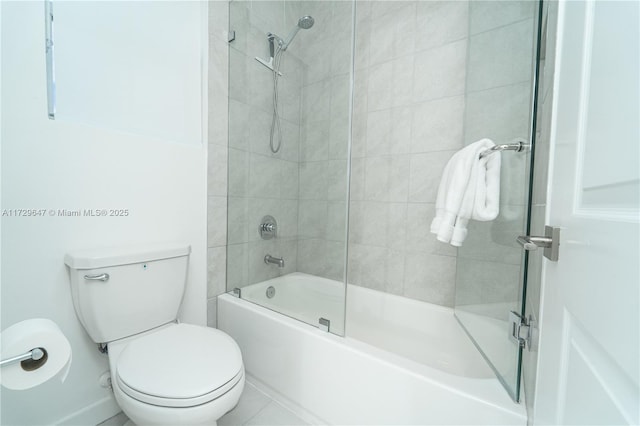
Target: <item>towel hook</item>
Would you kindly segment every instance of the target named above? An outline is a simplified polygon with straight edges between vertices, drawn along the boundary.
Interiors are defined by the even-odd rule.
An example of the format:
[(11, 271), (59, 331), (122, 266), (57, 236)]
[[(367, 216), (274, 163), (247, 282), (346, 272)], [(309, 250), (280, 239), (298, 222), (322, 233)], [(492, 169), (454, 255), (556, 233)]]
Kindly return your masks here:
[(526, 144), (524, 140), (517, 140), (512, 143), (506, 144), (496, 145), (480, 153), (479, 158), (481, 159), (486, 157), (496, 152), (503, 151), (510, 151), (521, 152), (530, 149), (530, 144)]

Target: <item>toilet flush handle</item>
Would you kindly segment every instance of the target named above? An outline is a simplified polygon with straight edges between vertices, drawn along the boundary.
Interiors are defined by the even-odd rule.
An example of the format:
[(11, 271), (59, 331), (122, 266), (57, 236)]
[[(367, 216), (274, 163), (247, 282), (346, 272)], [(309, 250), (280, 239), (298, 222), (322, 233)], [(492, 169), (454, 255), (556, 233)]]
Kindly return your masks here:
[(104, 281), (102, 282), (108, 281), (110, 277), (109, 274), (105, 273), (101, 274), (95, 275), (84, 275), (84, 279), (87, 280), (100, 281)]

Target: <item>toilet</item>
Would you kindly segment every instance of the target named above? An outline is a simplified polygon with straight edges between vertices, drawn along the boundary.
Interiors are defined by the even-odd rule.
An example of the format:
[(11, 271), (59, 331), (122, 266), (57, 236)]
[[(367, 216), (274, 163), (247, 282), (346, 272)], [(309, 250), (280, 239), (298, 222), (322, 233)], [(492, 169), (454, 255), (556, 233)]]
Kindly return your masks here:
[(137, 425), (216, 425), (217, 420), (237, 404), (244, 387), (245, 375), (240, 349), (231, 337), (217, 329), (177, 322), (177, 318), (185, 288), (190, 246), (185, 244), (159, 244), (141, 247), (74, 251), (65, 255), (65, 263), (69, 268), (73, 303), (78, 317), (91, 339), (107, 351), (109, 359), (111, 382), (116, 400), (124, 413)]

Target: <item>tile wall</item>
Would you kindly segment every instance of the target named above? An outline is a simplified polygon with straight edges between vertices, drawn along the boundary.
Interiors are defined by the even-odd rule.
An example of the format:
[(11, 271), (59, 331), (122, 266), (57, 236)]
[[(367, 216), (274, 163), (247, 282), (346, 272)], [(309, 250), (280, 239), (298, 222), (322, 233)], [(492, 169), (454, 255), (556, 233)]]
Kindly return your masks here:
[[(485, 137), (492, 139), (496, 143), (509, 143), (518, 137), (528, 142), (530, 130), (531, 91), (533, 72), (533, 39), (535, 32), (537, 5), (534, 1), (474, 1), (470, 3), (469, 28), (470, 32), (468, 59), (464, 143), (468, 144)], [(501, 158), (500, 214), (496, 220), (488, 222), (470, 221), (468, 237), (458, 252), (458, 274), (456, 278), (456, 306), (466, 305), (465, 309), (473, 311), (477, 308), (482, 314), (504, 319), (520, 298), (521, 267), (524, 253), (513, 237), (523, 233), (528, 192), (529, 157), (528, 153), (504, 152)]]
[(310, 15), (316, 20), (313, 28), (300, 32), (292, 47), (305, 65), (303, 77), (300, 150), (299, 155), (299, 206), (298, 229), (298, 271), (342, 281), (345, 274), (348, 165), (350, 82), (353, 18), (353, 4), (346, 1), (315, 1), (311, 2), (292, 2), (292, 9), (296, 8), (297, 16)]
[[(269, 149), (272, 118), (273, 72), (255, 60), (256, 56), (269, 61), (269, 46), (266, 34), (272, 32), (284, 38), (296, 24), (299, 17), (291, 1), (233, 1), (229, 4), (230, 12), (229, 28), (235, 31), (236, 37), (229, 45), (229, 123), (228, 162), (229, 166), (228, 207), (227, 288), (241, 287), (297, 270), (298, 198), (299, 183), (298, 160), (299, 155), (301, 90), (304, 65), (300, 60), (292, 46), (282, 61), (279, 83), (279, 98), (282, 132), (282, 145), (279, 153), (275, 154)], [(278, 223), (278, 239), (261, 240), (258, 228), (264, 215), (272, 215)], [(285, 259), (285, 269), (265, 264), (263, 260), (266, 254)]]
[[(524, 252), (515, 238), (525, 233), (531, 154), (527, 152), (504, 151), (501, 155), (500, 213), (496, 220), (486, 222), (470, 221), (468, 237), (458, 251), (455, 302), (456, 309), (463, 324), (468, 330), (475, 330), (473, 338), (513, 393), (518, 382), (518, 346), (506, 338), (507, 322), (510, 311), (520, 311), (524, 262)], [(464, 139), (467, 144), (486, 137), (499, 144), (512, 143), (518, 138), (530, 144), (532, 104), (531, 100), (534, 71), (534, 36), (537, 32), (536, 2), (530, 1), (495, 2), (473, 1), (470, 5), (469, 27), (470, 31), (468, 56)], [(501, 329), (505, 331), (501, 334), (491, 333)]]
[(511, 239), (523, 225), (525, 197), (526, 155), (503, 155), (501, 216), (494, 223), (471, 223), (468, 239), (460, 250), (436, 241), (428, 229), (434, 213), (437, 188), (444, 166), (455, 151), (476, 140), (487, 137), (500, 144), (518, 137), (528, 139), (534, 2), (487, 2), (475, 1), (411, 2), (357, 1), (355, 73), (348, 279), (351, 283), (446, 306), (453, 306), (458, 281), (458, 303), (465, 304), (516, 299), (522, 253)]
[(457, 252), (455, 248), (438, 242), (429, 232), (429, 226), (434, 214), (437, 188), (443, 168), (453, 153), (463, 147), (466, 72), (469, 19), (469, 3), (465, 1), (426, 2), (422, 1), (366, 2), (358, 0), (356, 11), (356, 35), (349, 252), (349, 283), (446, 306), (453, 306)]
[[(230, 1), (230, 28), (236, 31), (236, 39), (229, 44), (229, 151), (228, 235), (227, 288), (240, 287), (296, 271), (339, 280), (344, 279), (345, 259), (347, 176), (351, 54), (352, 4), (348, 2), (242, 1)], [(311, 15), (316, 20), (313, 27), (299, 32), (283, 56), (279, 81), (279, 104), (281, 108), (283, 139), (281, 151), (275, 155), (269, 148), (269, 137), (272, 119), (273, 73), (254, 58), (270, 58), (266, 33), (271, 32), (285, 38), (297, 24), (299, 17)], [(257, 231), (261, 218), (268, 213), (278, 221), (278, 239), (265, 241), (261, 239)], [(284, 258), (286, 267), (281, 269), (263, 262), (265, 254)]]
[[(517, 49), (531, 33), (533, 2), (506, 2), (497, 14), (488, 2), (358, 1), (356, 7), (356, 34), (351, 166), (349, 257), (349, 279), (351, 283), (447, 306), (454, 306), (457, 258), (465, 258), (474, 279), (484, 276), (493, 281), (492, 271), (498, 266), (505, 282), (518, 277), (520, 260), (508, 238), (520, 224), (525, 192), (504, 191), (501, 219), (487, 226), (472, 227), (462, 252), (436, 241), (429, 231), (438, 183), (445, 164), (455, 151), (483, 136), (502, 141), (526, 134), (526, 126), (511, 117), (528, 115), (529, 80), (520, 77), (530, 75), (530, 52)], [(227, 76), (211, 81), (209, 235), (210, 299), (228, 288), (239, 287), (296, 270), (335, 279), (343, 279), (344, 263), (349, 122), (349, 81), (352, 19), (350, 2), (236, 1), (212, 2), (214, 11), (232, 7), (230, 27), (236, 31), (236, 41), (226, 44), (222, 12), (212, 30), (211, 60), (219, 60), (212, 73), (227, 71), (225, 52), (232, 70), (228, 89), (220, 84)], [(283, 62), (284, 77), (280, 79), (285, 143), (277, 156), (268, 150), (271, 115), (271, 72), (255, 61), (254, 56), (269, 58), (266, 31), (287, 35), (300, 16), (309, 14), (317, 21), (312, 29), (299, 32)], [(275, 215), (280, 227), (280, 239), (269, 241), (260, 240), (256, 229), (263, 214)], [(522, 157), (512, 156), (503, 167), (503, 182), (522, 182)], [(264, 265), (262, 259), (265, 253), (284, 257), (287, 267), (282, 270)], [(229, 134), (223, 124), (223, 95), (228, 94)], [(501, 298), (513, 298), (513, 290), (492, 282)], [(488, 251), (483, 243), (488, 239), (495, 242)], [(469, 300), (478, 298), (471, 291)], [(228, 135), (228, 148), (223, 140)]]

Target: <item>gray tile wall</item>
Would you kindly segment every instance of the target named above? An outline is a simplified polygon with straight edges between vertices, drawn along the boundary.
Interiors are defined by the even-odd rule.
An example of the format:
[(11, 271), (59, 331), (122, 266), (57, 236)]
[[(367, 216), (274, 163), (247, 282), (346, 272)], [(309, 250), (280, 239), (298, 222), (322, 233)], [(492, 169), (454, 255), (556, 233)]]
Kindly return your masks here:
[[(468, 144), (482, 138), (490, 138), (496, 143), (511, 143), (516, 137), (529, 141), (531, 99), (533, 44), (535, 25), (536, 1), (472, 1), (470, 5), (469, 25), (470, 31), (468, 59), (464, 142)], [(508, 310), (505, 304), (510, 306), (520, 300), (520, 290), (517, 286), (521, 279), (522, 250), (513, 237), (523, 232), (526, 213), (529, 154), (524, 153), (504, 152), (502, 156), (500, 206), (500, 214), (496, 220), (488, 222), (470, 221), (468, 238), (458, 252), (458, 274), (456, 278), (456, 306), (466, 306), (473, 311), (474, 306), (483, 305), (482, 312), (504, 320)], [(494, 309), (487, 309), (488, 304), (493, 304)]]
[[(230, 1), (230, 28), (236, 31), (236, 38), (229, 46), (229, 133), (228, 156), (229, 171), (228, 208), (227, 288), (240, 287), (296, 271), (342, 280), (345, 271), (347, 174), (352, 6), (349, 2), (245, 1)], [(269, 136), (272, 119), (272, 72), (257, 62), (254, 57), (269, 58), (267, 32), (273, 32), (285, 39), (303, 15), (312, 15), (316, 21), (312, 29), (300, 31), (283, 57), (279, 82), (280, 110), (282, 119), (283, 143), (280, 153), (274, 154), (269, 150)], [(277, 240), (260, 240), (257, 229), (262, 217), (268, 214), (275, 217), (279, 227)], [(286, 268), (280, 269), (263, 263), (266, 253), (285, 259)]]
[(348, 179), (347, 170), (348, 160), (350, 81), (352, 34), (352, 3), (342, 1), (291, 2), (290, 7), (298, 16), (311, 15), (316, 20), (313, 28), (300, 32), (292, 47), (305, 65), (302, 87), (301, 133), (299, 157), (299, 199), (297, 264), (298, 271), (337, 280), (343, 280), (345, 276), (347, 199)]
[[(297, 270), (336, 279), (343, 277), (346, 197), (351, 11), (350, 2), (238, 1), (212, 3), (210, 61), (219, 61), (211, 69), (210, 93), (209, 294), (211, 300), (226, 287), (238, 287)], [(530, 57), (518, 50), (513, 38), (530, 36), (532, 10), (522, 5), (533, 2), (506, 2), (497, 14), (488, 2), (357, 1), (356, 12), (356, 42), (350, 195), (349, 282), (451, 307), (454, 303), (457, 249), (437, 242), (427, 230), (433, 215), (436, 191), (444, 164), (457, 149), (483, 136), (500, 142), (515, 135), (526, 136), (526, 128), (509, 117), (528, 108), (528, 82), (520, 77), (529, 73)], [(463, 257), (478, 263), (480, 270), (499, 266), (511, 282), (521, 260), (497, 243), (492, 250), (483, 249), (483, 240), (492, 239), (511, 249), (507, 231), (522, 224), (512, 217), (520, 217), (525, 191), (502, 198), (505, 215), (492, 226), (471, 228)], [(268, 57), (267, 30), (286, 35), (304, 13), (315, 17), (315, 29), (299, 33), (282, 66), (285, 77), (280, 80), (285, 140), (282, 153), (274, 157), (267, 148), (271, 116), (271, 73), (255, 61), (253, 56)], [(259, 240), (256, 229), (262, 214), (273, 214), (279, 221), (282, 236), (276, 242)], [(520, 179), (522, 157), (511, 156), (514, 163), (502, 166), (508, 182)], [(265, 266), (261, 259), (266, 252), (287, 259), (285, 271)], [(236, 30), (236, 41), (226, 44), (226, 7), (232, 7), (230, 27)], [(506, 72), (499, 72), (491, 66), (509, 59), (516, 63)], [(227, 255), (229, 261), (226, 269), (217, 265)], [(227, 52), (233, 74), (221, 75), (228, 71)], [(513, 295), (507, 292), (500, 297), (512, 299)]]
[(464, 129), (465, 89), (469, 19), (469, 3), (465, 1), (424, 2), (420, 1), (358, 1), (356, 9), (356, 37), (350, 222), (348, 271), (350, 283), (446, 306), (453, 306), (455, 286), (456, 249), (436, 241), (428, 230), (434, 213), (437, 188), (443, 168), (453, 153), (463, 147)]
[[(292, 49), (288, 51), (281, 64), (282, 75), (279, 80), (279, 100), (282, 131), (282, 146), (279, 153), (273, 154), (269, 149), (272, 117), (273, 72), (256, 61), (255, 56), (268, 60), (270, 55), (266, 33), (273, 32), (284, 38), (295, 25), (299, 17), (293, 3), (283, 1), (233, 1), (229, 3), (230, 13), (230, 28), (236, 31), (236, 39), (229, 44), (229, 137), (228, 141), (229, 159), (227, 288), (241, 287), (292, 272), (297, 271), (299, 167), (298, 163), (300, 139), (300, 119), (302, 77), (305, 66)], [(262, 240), (258, 233), (258, 226), (265, 215), (274, 216), (278, 223), (278, 239)], [(263, 262), (265, 254), (285, 258), (285, 268), (281, 269)]]

